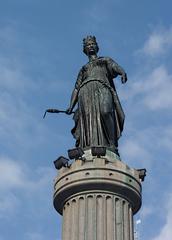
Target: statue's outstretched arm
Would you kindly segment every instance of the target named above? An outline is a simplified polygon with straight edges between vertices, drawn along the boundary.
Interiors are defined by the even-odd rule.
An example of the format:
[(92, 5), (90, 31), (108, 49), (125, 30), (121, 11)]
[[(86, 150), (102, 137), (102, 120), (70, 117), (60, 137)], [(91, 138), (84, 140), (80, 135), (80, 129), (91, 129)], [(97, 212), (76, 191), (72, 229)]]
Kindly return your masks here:
[(82, 82), (83, 70), (81, 69), (78, 75), (74, 90), (73, 90), (70, 102), (70, 106), (69, 107), (66, 111), (67, 114), (71, 114), (78, 100), (78, 91), (79, 87)]
[(68, 109), (66, 111), (67, 114), (71, 114), (77, 102), (78, 94), (78, 90), (75, 88), (72, 93), (71, 100), (70, 101), (70, 105)]
[(115, 75), (120, 75), (121, 77), (121, 82), (124, 83), (127, 81), (127, 75), (123, 68), (119, 65), (113, 60), (112, 65), (113, 73), (114, 71)]

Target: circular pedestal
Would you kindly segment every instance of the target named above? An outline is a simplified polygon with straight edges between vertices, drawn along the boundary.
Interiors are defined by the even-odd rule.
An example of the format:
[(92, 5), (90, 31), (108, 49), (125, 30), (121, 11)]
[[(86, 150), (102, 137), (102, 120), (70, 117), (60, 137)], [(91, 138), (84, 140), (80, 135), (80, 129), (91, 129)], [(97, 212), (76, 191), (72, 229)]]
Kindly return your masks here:
[(55, 180), (54, 191), (54, 206), (57, 211), (58, 212), (63, 215), (63, 240), (120, 240), (133, 240), (133, 215), (141, 208), (141, 186), (139, 178), (139, 174), (137, 170), (129, 168), (128, 166), (118, 159), (111, 156), (110, 157), (100, 158), (87, 157), (87, 161), (77, 160), (68, 168), (62, 168)]

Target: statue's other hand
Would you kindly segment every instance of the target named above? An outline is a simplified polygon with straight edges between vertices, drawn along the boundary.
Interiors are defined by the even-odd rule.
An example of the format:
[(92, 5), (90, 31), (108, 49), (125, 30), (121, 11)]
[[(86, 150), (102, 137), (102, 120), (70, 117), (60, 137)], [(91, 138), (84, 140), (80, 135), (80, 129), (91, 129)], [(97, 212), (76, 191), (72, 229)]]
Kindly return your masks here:
[(72, 108), (69, 107), (66, 111), (66, 114), (70, 115), (71, 113), (72, 115)]
[(125, 72), (121, 77), (121, 82), (124, 84), (127, 80), (127, 74)]

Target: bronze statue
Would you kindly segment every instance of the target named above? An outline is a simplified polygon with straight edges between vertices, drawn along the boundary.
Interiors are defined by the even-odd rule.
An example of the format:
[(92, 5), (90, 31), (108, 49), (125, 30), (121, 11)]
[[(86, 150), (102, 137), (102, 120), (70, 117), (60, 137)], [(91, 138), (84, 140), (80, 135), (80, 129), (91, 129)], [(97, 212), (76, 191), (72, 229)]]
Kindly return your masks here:
[(71, 97), (70, 106), (66, 111), (67, 114), (71, 114), (76, 104), (77, 104), (77, 108), (74, 114), (75, 125), (71, 132), (76, 140), (76, 147), (80, 147), (84, 149), (94, 146), (104, 146), (117, 153), (118, 153), (118, 140), (121, 135), (123, 128), (124, 120), (125, 116), (116, 92), (115, 86), (112, 80), (120, 74), (122, 83), (125, 83), (127, 80), (127, 76), (123, 68), (118, 65), (115, 61), (108, 57), (98, 57), (97, 54), (99, 49), (98, 45), (94, 36), (87, 36), (83, 41), (83, 52), (88, 56), (89, 62), (81, 68)]

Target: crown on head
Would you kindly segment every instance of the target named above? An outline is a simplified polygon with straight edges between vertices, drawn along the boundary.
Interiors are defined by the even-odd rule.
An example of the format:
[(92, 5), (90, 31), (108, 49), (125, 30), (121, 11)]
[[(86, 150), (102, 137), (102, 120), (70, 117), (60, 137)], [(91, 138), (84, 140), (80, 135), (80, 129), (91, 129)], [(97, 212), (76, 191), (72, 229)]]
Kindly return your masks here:
[(87, 37), (83, 39), (83, 51), (86, 55), (87, 54), (86, 51), (86, 46), (88, 42), (94, 42), (95, 43), (97, 48), (97, 53), (99, 50), (99, 49), (98, 45), (96, 41), (96, 37), (94, 36), (89, 35), (88, 37), (87, 35)]
[(83, 39), (83, 44), (86, 45), (88, 41), (89, 42), (91, 41), (97, 43), (96, 41), (96, 37), (94, 36), (90, 36), (92, 35), (88, 36), (87, 37)]

